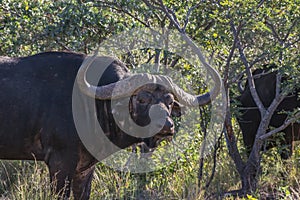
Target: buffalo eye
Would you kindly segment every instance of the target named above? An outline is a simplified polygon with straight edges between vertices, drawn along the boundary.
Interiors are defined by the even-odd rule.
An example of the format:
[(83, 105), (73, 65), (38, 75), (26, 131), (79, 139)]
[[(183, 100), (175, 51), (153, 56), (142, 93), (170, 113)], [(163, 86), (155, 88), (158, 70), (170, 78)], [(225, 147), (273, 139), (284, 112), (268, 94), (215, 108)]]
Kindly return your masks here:
[(147, 104), (150, 104), (152, 101), (152, 95), (148, 93), (144, 92), (141, 92), (141, 93), (137, 95), (137, 102), (140, 104), (145, 104), (143, 105)]
[(174, 101), (172, 110), (171, 115), (174, 117), (180, 117), (183, 113), (184, 115), (184, 109), (183, 104), (182, 106), (179, 102), (175, 101)]
[(141, 104), (145, 104), (146, 103), (145, 99), (138, 99), (138, 103)]
[(171, 94), (169, 93), (164, 95), (165, 99), (165, 103), (167, 106), (171, 105), (172, 106), (174, 102), (174, 96)]

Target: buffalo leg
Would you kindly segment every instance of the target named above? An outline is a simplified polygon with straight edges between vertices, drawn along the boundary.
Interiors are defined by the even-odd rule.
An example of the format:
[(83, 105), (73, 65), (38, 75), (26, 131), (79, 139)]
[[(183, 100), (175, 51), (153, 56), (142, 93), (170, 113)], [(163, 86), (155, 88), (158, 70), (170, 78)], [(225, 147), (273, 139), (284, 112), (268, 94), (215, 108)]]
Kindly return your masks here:
[(73, 179), (73, 184), (72, 188), (74, 196), (74, 200), (88, 200), (90, 195), (91, 189), (91, 184), (93, 176), (94, 170), (95, 170), (95, 166), (93, 166), (89, 168), (84, 170), (85, 171), (77, 171), (74, 176)]
[(71, 161), (70, 157), (66, 156), (69, 154), (64, 154), (54, 153), (52, 154), (51, 154), (47, 163), (50, 175), (51, 185), (56, 194), (58, 194), (60, 198), (65, 199), (69, 198), (70, 194), (70, 187), (72, 179), (73, 178), (76, 166), (76, 162), (72, 161)]

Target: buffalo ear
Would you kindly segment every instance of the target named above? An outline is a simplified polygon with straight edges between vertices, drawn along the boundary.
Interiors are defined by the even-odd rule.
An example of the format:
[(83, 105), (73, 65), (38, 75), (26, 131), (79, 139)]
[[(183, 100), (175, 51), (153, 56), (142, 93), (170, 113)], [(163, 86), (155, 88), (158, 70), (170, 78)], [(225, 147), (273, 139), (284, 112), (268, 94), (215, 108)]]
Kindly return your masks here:
[(184, 106), (178, 102), (176, 101), (175, 100), (172, 108), (171, 115), (174, 117), (180, 117), (183, 113), (184, 115)]

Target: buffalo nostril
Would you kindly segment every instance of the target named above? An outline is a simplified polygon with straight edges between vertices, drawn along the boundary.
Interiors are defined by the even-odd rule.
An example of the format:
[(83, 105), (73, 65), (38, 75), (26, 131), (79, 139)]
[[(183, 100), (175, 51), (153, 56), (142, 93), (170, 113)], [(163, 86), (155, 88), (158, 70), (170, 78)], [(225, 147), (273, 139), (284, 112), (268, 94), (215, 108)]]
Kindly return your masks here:
[(174, 126), (174, 124), (172, 120), (171, 119), (167, 119), (165, 123), (165, 126), (171, 128), (175, 127)]

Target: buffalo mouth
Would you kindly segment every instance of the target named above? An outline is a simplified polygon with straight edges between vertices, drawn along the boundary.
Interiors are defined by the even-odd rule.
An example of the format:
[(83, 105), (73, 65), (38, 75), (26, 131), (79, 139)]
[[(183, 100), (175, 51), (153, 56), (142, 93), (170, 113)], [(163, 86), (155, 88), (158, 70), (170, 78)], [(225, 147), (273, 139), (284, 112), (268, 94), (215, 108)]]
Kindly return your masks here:
[(154, 136), (155, 137), (160, 139), (169, 138), (171, 139), (174, 135), (174, 133), (170, 132), (165, 133), (167, 132), (162, 132), (164, 133), (159, 133)]
[(165, 128), (165, 127), (161, 129), (160, 132), (158, 132), (155, 136), (154, 134), (154, 138), (156, 138), (160, 140), (166, 139), (168, 140), (172, 139), (173, 135), (174, 137), (175, 131), (174, 127), (169, 128), (171, 127)]
[(153, 139), (154, 141), (154, 148), (159, 146), (162, 141), (164, 141), (171, 142), (173, 138), (174, 134), (174, 132), (167, 132), (163, 131), (165, 132), (160, 132), (155, 135)]
[(153, 153), (155, 150), (160, 144), (163, 141), (171, 142), (173, 138), (174, 134), (174, 132), (167, 132), (163, 131), (165, 132), (160, 132), (155, 135), (152, 137), (145, 140), (141, 143), (140, 142), (141, 147), (144, 147), (144, 153)]

